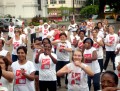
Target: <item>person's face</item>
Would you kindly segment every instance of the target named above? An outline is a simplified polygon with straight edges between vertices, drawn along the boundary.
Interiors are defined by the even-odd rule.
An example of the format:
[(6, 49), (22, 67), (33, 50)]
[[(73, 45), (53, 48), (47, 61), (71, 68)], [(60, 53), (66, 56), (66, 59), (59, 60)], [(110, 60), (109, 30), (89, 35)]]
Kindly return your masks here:
[(92, 33), (93, 37), (97, 37), (97, 31), (94, 31), (93, 29)]
[(113, 27), (110, 26), (109, 29), (109, 33), (114, 33), (114, 31)]
[(21, 34), (17, 31), (13, 32), (15, 33), (15, 35), (19, 36)]
[(64, 41), (65, 40), (67, 39), (65, 35), (61, 35), (63, 36), (60, 36), (60, 39)]
[(36, 45), (41, 46), (42, 45), (42, 41), (36, 40), (35, 43)]
[(51, 45), (49, 44), (45, 44), (44, 48), (45, 52), (46, 54), (46, 52), (50, 52), (51, 50)]
[(101, 28), (102, 27), (101, 23), (98, 23), (98, 27)]
[(79, 36), (81, 37), (79, 38), (84, 38), (84, 36), (85, 36), (83, 32), (80, 32)]
[(49, 44), (49, 42), (46, 38), (43, 42), (43, 45), (48, 44)]
[(107, 87), (116, 87), (118, 85), (116, 85), (114, 80), (112, 76), (108, 74), (104, 74), (102, 78), (101, 79), (101, 85), (102, 89), (103, 89)]
[(1, 57), (0, 59), (0, 63), (1, 69), (4, 69), (5, 71), (6, 65), (5, 67), (5, 63)]
[(3, 47), (2, 40), (0, 40), (0, 48), (2, 48)]
[(91, 41), (89, 40), (87, 40), (84, 45), (86, 49), (90, 49), (91, 47)]
[(17, 53), (18, 59), (21, 61), (26, 60), (26, 55), (23, 49), (19, 49)]
[(77, 61), (81, 61), (82, 59), (82, 53), (78, 51), (74, 52), (73, 56), (73, 60), (74, 62)]

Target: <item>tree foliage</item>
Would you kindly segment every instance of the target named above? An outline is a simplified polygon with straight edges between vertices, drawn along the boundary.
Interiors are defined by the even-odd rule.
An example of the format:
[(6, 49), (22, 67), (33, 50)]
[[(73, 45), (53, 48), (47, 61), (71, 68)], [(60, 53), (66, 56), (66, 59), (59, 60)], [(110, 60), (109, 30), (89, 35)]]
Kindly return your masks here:
[(99, 10), (99, 9), (98, 5), (90, 5), (88, 6), (87, 6), (81, 9), (80, 14), (82, 15), (89, 16), (95, 14), (97, 14)]

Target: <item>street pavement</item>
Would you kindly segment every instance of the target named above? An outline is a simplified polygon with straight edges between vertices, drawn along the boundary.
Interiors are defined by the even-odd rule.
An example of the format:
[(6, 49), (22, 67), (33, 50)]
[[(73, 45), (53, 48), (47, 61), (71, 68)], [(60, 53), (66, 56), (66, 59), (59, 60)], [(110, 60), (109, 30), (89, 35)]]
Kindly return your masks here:
[[(28, 50), (27, 59), (31, 61), (32, 61), (33, 53), (32, 55), (33, 51), (31, 50), (30, 43), (29, 41), (28, 44)], [(62, 80), (62, 84), (61, 88), (57, 89), (57, 91), (67, 91), (66, 87), (65, 89), (64, 78), (62, 78), (61, 82)], [(115, 26), (115, 31), (117, 34), (117, 32), (120, 28), (120, 23), (113, 23), (111, 24)], [(7, 50), (11, 52), (12, 55), (12, 46), (8, 46), (6, 45), (5, 47)], [(113, 68), (112, 63), (110, 60), (109, 65), (107, 69), (108, 70), (112, 70), (113, 69), (112, 66)], [(4, 35), (7, 36), (7, 32), (5, 32)], [(91, 91), (95, 91), (93, 89), (93, 86), (91, 90)], [(68, 24), (67, 23), (67, 25), (68, 25)], [(30, 39), (29, 38), (29, 40), (30, 40)]]

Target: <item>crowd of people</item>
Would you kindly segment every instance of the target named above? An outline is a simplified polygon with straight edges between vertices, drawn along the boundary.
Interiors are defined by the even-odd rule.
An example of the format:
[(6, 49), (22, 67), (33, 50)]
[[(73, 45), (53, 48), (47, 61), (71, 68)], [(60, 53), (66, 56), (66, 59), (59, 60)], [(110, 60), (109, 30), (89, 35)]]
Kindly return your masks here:
[[(9, 28), (8, 36), (4, 36), (4, 35), (0, 30), (0, 91), (56, 91), (62, 87), (61, 78), (64, 78), (66, 91), (91, 91), (91, 84), (93, 84), (94, 91), (116, 91), (120, 90), (119, 86), (120, 82), (119, 83), (120, 73), (120, 38), (119, 34), (115, 33), (115, 28), (113, 25), (109, 25), (108, 21), (105, 19), (97, 23), (93, 22), (91, 18), (88, 19), (90, 20), (81, 22), (78, 24), (72, 19), (69, 26), (63, 25), (59, 25), (55, 23), (49, 21), (48, 23), (44, 23), (42, 19), (39, 22), (39, 26), (34, 26), (31, 22), (26, 28), (24, 25), (20, 26), (15, 26), (11, 21)], [(113, 65), (113, 70), (108, 71), (107, 67), (110, 59)], [(31, 49), (32, 51), (31, 55), (33, 59), (27, 59), (28, 49)], [(6, 46), (10, 47), (8, 46), (12, 45), (12, 51), (6, 50)], [(27, 43), (30, 42), (30, 46), (29, 43)]]

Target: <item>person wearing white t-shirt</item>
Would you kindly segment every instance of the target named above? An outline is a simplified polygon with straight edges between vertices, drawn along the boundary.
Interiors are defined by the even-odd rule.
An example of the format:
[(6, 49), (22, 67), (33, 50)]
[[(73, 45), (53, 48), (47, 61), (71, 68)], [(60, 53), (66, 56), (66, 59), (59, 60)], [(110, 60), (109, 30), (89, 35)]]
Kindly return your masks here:
[(17, 61), (18, 56), (17, 58), (17, 52), (16, 51), (19, 46), (24, 45), (22, 44), (27, 42), (21, 37), (20, 38), (20, 33), (21, 33), (19, 29), (14, 31), (15, 35), (15, 36), (5, 43), (8, 45), (12, 44), (13, 45), (12, 56), (12, 60), (13, 62)]
[(85, 37), (85, 31), (84, 30), (80, 30), (78, 34), (79, 38), (79, 39), (77, 43), (77, 50), (81, 50), (83, 53), (84, 48), (83, 41), (88, 37)]
[(49, 28), (47, 23), (44, 23), (42, 29), (42, 39), (47, 38), (47, 37), (49, 33)]
[(119, 43), (119, 39), (118, 35), (114, 33), (114, 27), (115, 26), (111, 25), (109, 27), (109, 33), (106, 37), (104, 41), (106, 50), (106, 57), (104, 65), (104, 69), (103, 72), (105, 69), (106, 71), (110, 58), (113, 64), (113, 70), (115, 70), (115, 48), (118, 43)]
[(35, 42), (34, 41), (36, 37), (36, 31), (35, 26), (31, 23), (30, 22), (29, 28), (30, 38), (31, 44)]
[(93, 47), (96, 48), (97, 53), (97, 57), (100, 67), (102, 73), (103, 67), (103, 45), (104, 47), (103, 39), (102, 38), (97, 36), (98, 32), (98, 31), (99, 30), (95, 29), (93, 30), (92, 31), (92, 39), (94, 43), (93, 42)]
[(14, 31), (15, 27), (13, 22), (11, 22), (9, 27), (7, 28), (9, 29), (8, 36), (8, 40), (10, 40), (14, 35)]
[(77, 46), (77, 42), (79, 39), (79, 37), (77, 33), (77, 30), (73, 30), (75, 31), (72, 31), (73, 35), (70, 35), (70, 40), (72, 47), (73, 52), (75, 50)]
[(63, 67), (58, 71), (57, 72), (57, 76), (61, 76), (67, 73), (68, 73), (68, 78), (67, 76), (68, 82), (68, 91), (89, 91), (87, 80), (87, 75), (92, 76), (94, 76), (94, 74), (89, 66), (82, 62), (82, 60), (83, 56), (81, 51), (74, 51), (72, 55), (72, 61), (73, 62), (69, 63)]
[(1, 90), (1, 86), (7, 88), (8, 90), (9, 91), (13, 91), (13, 86), (12, 81), (13, 83), (14, 76), (13, 72), (7, 70), (9, 70), (8, 66), (9, 67), (8, 59), (6, 57), (0, 56), (0, 68), (2, 72), (2, 75), (0, 81), (0, 91), (2, 91), (4, 90)]
[[(57, 71), (70, 62), (70, 58), (69, 55), (70, 57), (70, 52), (72, 52), (72, 49), (71, 44), (67, 39), (67, 35), (64, 33), (62, 33), (58, 36), (60, 36), (60, 40), (59, 41), (55, 40), (57, 41), (56, 44), (57, 48), (56, 52), (57, 56), (57, 60), (56, 71)], [(61, 84), (60, 77), (57, 76), (57, 84), (60, 88), (61, 86)], [(66, 77), (65, 82), (66, 86), (68, 82), (67, 81), (67, 75)]]
[(14, 75), (14, 91), (35, 91), (34, 84), (34, 80), (35, 76), (34, 78), (35, 68), (33, 62), (26, 60), (27, 50), (28, 49), (24, 46), (19, 46), (21, 47), (18, 47), (17, 51), (18, 61), (12, 63), (11, 67), (12, 67)]
[(45, 44), (44, 47), (44, 52), (42, 53), (40, 53), (38, 61), (39, 63), (39, 87), (40, 91), (47, 91), (48, 88), (48, 91), (57, 91), (56, 86), (57, 86), (56, 81), (57, 80), (56, 73), (56, 67), (57, 59), (57, 55), (53, 53), (51, 53), (52, 45), (50, 44)]
[(90, 65), (90, 67), (94, 73), (94, 76), (92, 77), (88, 76), (88, 83), (89, 89), (90, 91), (91, 85), (91, 80), (93, 80), (93, 83), (94, 91), (100, 90), (100, 68), (97, 58), (97, 52), (95, 48), (93, 46), (93, 40), (91, 38), (87, 38), (83, 41), (85, 48), (85, 49), (83, 53), (84, 59), (84, 63), (88, 65), (89, 67)]

